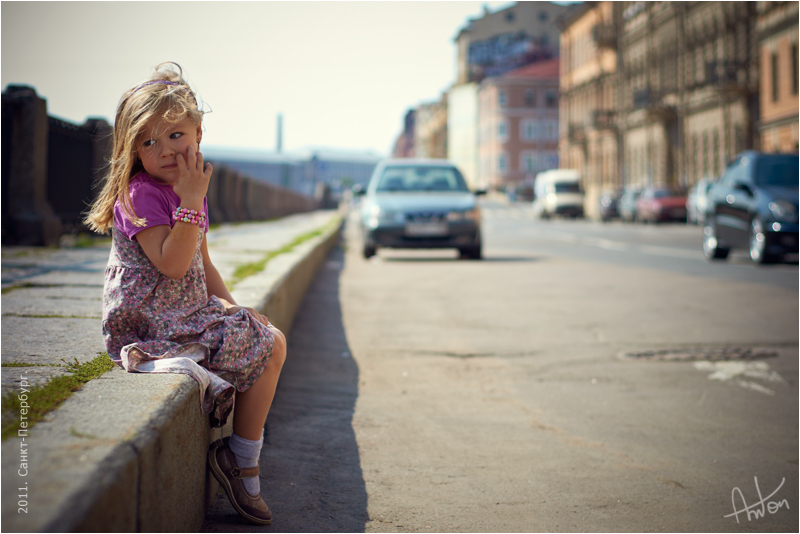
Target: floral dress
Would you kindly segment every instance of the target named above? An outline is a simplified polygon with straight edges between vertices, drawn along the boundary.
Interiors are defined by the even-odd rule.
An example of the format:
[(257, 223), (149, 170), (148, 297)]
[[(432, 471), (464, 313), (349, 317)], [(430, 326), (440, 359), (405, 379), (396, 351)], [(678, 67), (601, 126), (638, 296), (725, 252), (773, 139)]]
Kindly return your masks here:
[(113, 226), (113, 242), (105, 275), (102, 329), (108, 352), (112, 359), (131, 372), (174, 372), (191, 375), (199, 385), (203, 413), (210, 414), (212, 426), (224, 426), (233, 406), (233, 391), (246, 391), (263, 372), (272, 353), (274, 337), (269, 329), (244, 310), (228, 316), (222, 302), (215, 296), (208, 297), (204, 270), (200, 248), (204, 233), (199, 231), (197, 246), (189, 270), (182, 279), (174, 280), (161, 273), (144, 253), (138, 241), (130, 239)]

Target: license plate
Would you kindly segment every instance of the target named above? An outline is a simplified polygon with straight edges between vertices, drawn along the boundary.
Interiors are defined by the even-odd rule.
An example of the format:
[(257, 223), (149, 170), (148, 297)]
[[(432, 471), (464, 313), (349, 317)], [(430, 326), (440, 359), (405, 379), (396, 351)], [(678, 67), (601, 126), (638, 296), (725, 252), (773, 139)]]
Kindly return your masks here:
[(408, 223), (405, 228), (405, 232), (406, 236), (421, 237), (442, 236), (448, 233), (447, 223)]

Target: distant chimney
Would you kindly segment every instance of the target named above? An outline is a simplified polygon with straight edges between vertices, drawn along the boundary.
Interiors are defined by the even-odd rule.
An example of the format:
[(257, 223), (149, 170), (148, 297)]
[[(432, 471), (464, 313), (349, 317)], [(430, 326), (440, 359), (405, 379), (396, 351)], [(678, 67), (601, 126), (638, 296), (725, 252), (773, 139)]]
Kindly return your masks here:
[(277, 153), (281, 153), (282, 151), (283, 131), (282, 125), (283, 119), (281, 112), (277, 116), (277, 136), (276, 149)]

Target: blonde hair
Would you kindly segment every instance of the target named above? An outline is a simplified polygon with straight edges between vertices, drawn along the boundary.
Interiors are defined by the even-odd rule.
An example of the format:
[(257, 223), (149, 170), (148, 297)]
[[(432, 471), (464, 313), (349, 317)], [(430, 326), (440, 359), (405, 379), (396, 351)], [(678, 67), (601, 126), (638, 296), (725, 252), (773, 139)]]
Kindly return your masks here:
[(114, 129), (112, 155), (108, 165), (109, 169), (103, 180), (102, 190), (93, 203), (84, 221), (91, 230), (100, 233), (107, 233), (113, 224), (115, 202), (119, 200), (123, 212), (133, 224), (140, 227), (146, 225), (146, 220), (137, 216), (133, 208), (129, 190), (131, 178), (145, 169), (137, 156), (135, 142), (151, 121), (161, 119), (174, 124), (188, 117), (197, 124), (202, 123), (203, 112), (194, 93), (184, 79), (181, 67), (175, 62), (165, 62), (157, 66), (154, 73), (148, 80), (124, 93), (117, 107)]

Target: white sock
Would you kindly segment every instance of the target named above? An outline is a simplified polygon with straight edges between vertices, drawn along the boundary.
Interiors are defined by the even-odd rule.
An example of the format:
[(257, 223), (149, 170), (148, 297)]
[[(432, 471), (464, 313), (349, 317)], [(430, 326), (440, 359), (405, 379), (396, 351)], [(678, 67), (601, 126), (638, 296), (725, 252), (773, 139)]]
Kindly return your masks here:
[[(243, 468), (255, 467), (259, 465), (260, 452), (263, 444), (263, 433), (260, 440), (256, 441), (246, 439), (241, 437), (234, 433), (231, 437), (229, 444), (230, 450), (234, 453), (238, 467)], [(260, 495), (260, 485), (259, 476), (241, 479), (245, 488), (250, 495)]]

